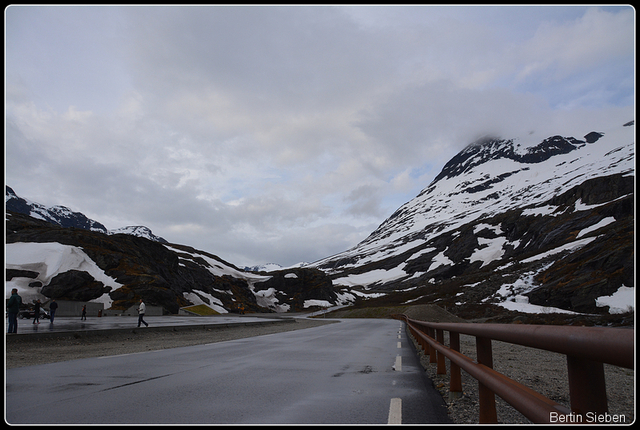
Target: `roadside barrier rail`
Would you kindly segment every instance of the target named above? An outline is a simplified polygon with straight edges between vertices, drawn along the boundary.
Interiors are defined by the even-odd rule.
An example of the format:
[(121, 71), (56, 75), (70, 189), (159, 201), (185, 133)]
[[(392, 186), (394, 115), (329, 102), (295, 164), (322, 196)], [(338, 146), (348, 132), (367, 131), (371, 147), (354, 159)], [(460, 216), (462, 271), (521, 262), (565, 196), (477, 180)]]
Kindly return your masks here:
[[(634, 370), (634, 329), (621, 328), (561, 326), (545, 325), (461, 323), (438, 323), (414, 320), (403, 314), (392, 317), (404, 321), (419, 345), (429, 357), (430, 362), (437, 364), (436, 374), (446, 374), (445, 356), (450, 360), (450, 393), (454, 396), (462, 394), (461, 377), (462, 368), (479, 382), (479, 423), (497, 423), (495, 400), (496, 394), (534, 423), (566, 423), (577, 422), (584, 417), (597, 417), (608, 413), (604, 369), (604, 363)], [(491, 344), (492, 340), (500, 341), (554, 352), (566, 355), (567, 361), (570, 397), (570, 409), (517, 382), (494, 370)], [(476, 336), (476, 361), (460, 353), (460, 334)], [(444, 331), (449, 331), (449, 346), (445, 346)]]

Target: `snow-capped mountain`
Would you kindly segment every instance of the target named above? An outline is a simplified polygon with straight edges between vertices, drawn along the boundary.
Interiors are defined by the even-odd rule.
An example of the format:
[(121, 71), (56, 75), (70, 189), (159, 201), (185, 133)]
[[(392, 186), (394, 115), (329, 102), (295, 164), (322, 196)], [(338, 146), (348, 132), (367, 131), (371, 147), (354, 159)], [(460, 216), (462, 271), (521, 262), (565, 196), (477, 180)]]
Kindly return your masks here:
[(218, 313), (237, 312), (275, 312), (298, 311), (317, 306), (327, 307), (349, 298), (336, 292), (329, 277), (317, 269), (295, 268), (261, 274), (246, 272), (212, 254), (183, 245), (157, 242), (126, 234), (112, 234), (80, 229), (68, 229), (16, 212), (7, 212), (6, 217), (6, 240), (5, 251), (6, 293), (17, 287), (25, 305), (39, 298), (45, 304), (51, 299), (103, 303), (105, 308), (115, 311), (130, 308), (141, 296), (151, 305), (162, 307), (168, 313), (178, 313), (180, 307), (204, 304)]
[[(26, 303), (38, 299), (46, 303), (49, 298), (103, 303), (106, 309), (124, 309), (135, 304), (135, 297), (143, 297), (151, 304), (163, 307), (168, 313), (177, 313), (180, 306), (199, 305), (204, 304), (219, 313), (246, 311), (251, 312), (275, 312), (298, 311), (317, 306), (325, 307), (350, 300), (350, 295), (336, 293), (328, 276), (316, 269), (305, 269), (303, 263), (286, 268), (276, 264), (253, 268), (268, 275), (242, 270), (212, 254), (183, 245), (169, 243), (143, 226), (131, 226), (109, 231), (101, 224), (63, 206), (47, 207), (20, 197), (7, 185), (6, 190), (6, 291), (17, 287)], [(68, 226), (80, 230), (67, 230)]]
[[(497, 303), (507, 308), (517, 301), (582, 312), (598, 312), (597, 298), (615, 294), (633, 295), (633, 221), (635, 133), (633, 121), (607, 130), (589, 131), (581, 138), (554, 136), (529, 147), (514, 139), (485, 138), (470, 145), (448, 162), (434, 181), (416, 197), (402, 206), (363, 241), (351, 249), (311, 264), (329, 273), (337, 285), (344, 285), (366, 293), (387, 294), (400, 291), (416, 291), (409, 300), (418, 300), (437, 296), (451, 306), (473, 303)], [(572, 257), (581, 259), (599, 273), (580, 276), (578, 268), (572, 269), (573, 283), (568, 273), (560, 275), (562, 265), (568, 270)], [(588, 251), (609, 246), (625, 251), (613, 256), (587, 256)], [(581, 286), (592, 290), (588, 295)], [(448, 284), (448, 291), (438, 287)]]
[(6, 185), (5, 204), (6, 210), (26, 214), (34, 218), (49, 222), (64, 227), (71, 227), (106, 233), (108, 232), (107, 228), (99, 222), (90, 219), (80, 212), (75, 212), (64, 206), (59, 205), (48, 207), (38, 203), (30, 201), (17, 195), (12, 188)]
[(306, 262), (301, 262), (291, 266), (284, 267), (276, 263), (268, 263), (263, 265), (249, 266), (244, 266), (244, 270), (248, 272), (270, 272), (305, 267), (310, 264)]
[[(287, 268), (274, 264), (240, 269), (207, 252), (184, 245), (160, 243), (135, 237), (153, 237), (145, 227), (131, 227), (109, 232), (102, 225), (64, 207), (47, 208), (19, 197), (7, 186), (6, 243), (7, 287), (17, 286), (27, 297), (98, 301), (119, 309), (131, 306), (138, 296), (175, 314), (180, 306), (203, 303), (220, 313), (242, 309), (252, 312), (281, 312), (365, 301), (369, 306), (395, 304), (437, 304), (465, 318), (492, 317), (513, 321), (512, 310), (531, 313), (597, 314), (605, 318), (610, 314), (622, 314), (621, 324), (628, 324), (627, 313), (634, 311), (635, 165), (635, 125), (631, 123), (586, 132), (580, 138), (556, 136), (535, 143), (516, 139), (484, 138), (466, 147), (445, 165), (439, 175), (416, 197), (399, 208), (361, 243), (346, 251), (313, 263)], [(58, 227), (83, 227), (83, 233)]]
[(283, 266), (280, 265), (276, 263), (265, 263), (267, 264), (252, 266), (246, 266), (245, 265), (244, 270), (248, 272), (269, 272), (283, 269)]
[(45, 221), (64, 227), (70, 227), (83, 229), (108, 234), (128, 234), (164, 243), (168, 242), (164, 238), (154, 235), (149, 228), (142, 226), (129, 226), (113, 230), (109, 230), (102, 224), (85, 216), (85, 215), (79, 212), (75, 212), (65, 206), (57, 205), (48, 207), (39, 203), (33, 202), (18, 196), (11, 187), (6, 186), (5, 203), (6, 210), (25, 214), (37, 219)]
[(165, 243), (169, 243), (163, 238), (155, 235), (148, 227), (142, 226), (128, 226), (108, 231), (108, 234), (127, 234), (139, 237), (141, 237), (158, 242)]

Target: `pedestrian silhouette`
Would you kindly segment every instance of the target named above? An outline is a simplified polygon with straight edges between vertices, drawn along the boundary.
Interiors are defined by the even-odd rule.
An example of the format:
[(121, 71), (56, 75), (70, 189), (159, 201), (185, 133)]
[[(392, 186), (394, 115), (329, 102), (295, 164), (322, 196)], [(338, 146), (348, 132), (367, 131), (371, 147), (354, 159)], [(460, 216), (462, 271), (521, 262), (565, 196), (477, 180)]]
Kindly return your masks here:
[(11, 296), (9, 300), (6, 305), (8, 317), (8, 333), (17, 333), (17, 326), (18, 324), (17, 319), (22, 303), (22, 299), (18, 292), (17, 288), (13, 288), (11, 292)]
[(34, 317), (33, 324), (39, 324), (40, 308), (41, 303), (39, 299), (37, 299), (34, 308)]
[(53, 323), (54, 321), (56, 311), (58, 307), (58, 305), (54, 298), (52, 301), (49, 305), (50, 315), (50, 323)]
[(146, 311), (146, 307), (142, 299), (140, 299), (140, 303), (138, 309), (139, 318), (138, 321), (138, 327), (140, 327), (142, 322), (148, 328), (149, 324), (145, 322), (143, 318)]
[(86, 320), (86, 305), (83, 305), (82, 310), (81, 320)]

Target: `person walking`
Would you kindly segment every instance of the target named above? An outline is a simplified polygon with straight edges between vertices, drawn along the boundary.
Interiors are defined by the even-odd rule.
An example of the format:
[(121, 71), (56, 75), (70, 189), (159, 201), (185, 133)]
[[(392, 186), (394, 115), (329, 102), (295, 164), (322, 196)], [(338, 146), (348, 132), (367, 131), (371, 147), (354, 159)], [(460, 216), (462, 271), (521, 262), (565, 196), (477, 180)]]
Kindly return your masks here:
[(83, 305), (82, 310), (81, 320), (86, 320), (86, 305), (87, 304)]
[(6, 306), (8, 315), (8, 333), (17, 333), (17, 319), (20, 308), (22, 304), (22, 299), (18, 292), (17, 288), (13, 288), (11, 292), (11, 296)]
[(34, 317), (33, 324), (40, 324), (39, 320), (40, 314), (40, 309), (41, 303), (39, 299), (37, 299), (34, 308)]
[(144, 300), (140, 299), (140, 303), (138, 309), (139, 318), (138, 321), (138, 327), (140, 327), (142, 322), (143, 323), (144, 323), (147, 328), (150, 325), (144, 321), (144, 315), (146, 311), (146, 306), (143, 301)]
[(50, 323), (53, 323), (54, 321), (56, 311), (58, 307), (58, 305), (54, 298), (49, 305), (50, 317)]

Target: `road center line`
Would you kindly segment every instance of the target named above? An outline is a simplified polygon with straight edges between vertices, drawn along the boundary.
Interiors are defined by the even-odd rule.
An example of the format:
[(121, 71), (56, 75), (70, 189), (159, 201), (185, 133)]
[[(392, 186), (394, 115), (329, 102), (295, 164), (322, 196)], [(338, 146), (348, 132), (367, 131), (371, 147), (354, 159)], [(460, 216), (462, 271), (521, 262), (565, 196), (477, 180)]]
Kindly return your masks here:
[(388, 419), (388, 424), (402, 424), (402, 405), (401, 398), (392, 398), (390, 402), (389, 412)]
[(396, 355), (395, 365), (394, 363), (393, 369), (396, 371), (402, 371), (402, 362), (401, 357), (399, 354), (397, 357)]

